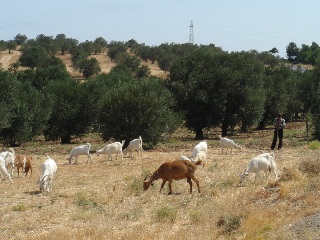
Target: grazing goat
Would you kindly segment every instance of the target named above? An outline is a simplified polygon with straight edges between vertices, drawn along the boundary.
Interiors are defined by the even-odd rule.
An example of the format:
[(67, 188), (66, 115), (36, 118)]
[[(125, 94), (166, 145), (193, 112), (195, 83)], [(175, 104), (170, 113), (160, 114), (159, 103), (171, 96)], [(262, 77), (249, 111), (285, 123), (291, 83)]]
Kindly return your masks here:
[[(8, 151), (4, 151), (0, 153), (0, 156), (4, 158), (5, 159), (6, 159), (6, 163), (5, 163), (7, 170), (11, 169), (10, 173), (11, 175), (11, 177), (13, 177), (14, 163), (15, 156), (15, 152), (13, 148), (9, 148)], [(8, 158), (5, 158), (6, 157), (9, 152)]]
[(130, 152), (130, 156), (132, 159), (133, 155), (132, 157), (132, 152), (136, 150), (138, 153), (138, 158), (141, 155), (142, 158), (142, 139), (140, 135), (139, 138), (131, 140), (128, 146), (123, 152), (123, 154), (126, 154), (128, 150)]
[(180, 156), (180, 160), (186, 160), (190, 161), (194, 163), (201, 159), (202, 163), (202, 168), (204, 167), (207, 162), (207, 145), (206, 141), (202, 141), (196, 145), (193, 150), (190, 157), (184, 156)]
[(167, 181), (169, 182), (169, 195), (172, 194), (172, 180), (180, 180), (186, 178), (190, 186), (190, 193), (192, 193), (192, 180), (197, 184), (198, 190), (200, 194), (200, 190), (199, 181), (195, 178), (194, 174), (197, 167), (196, 165), (200, 165), (201, 161), (194, 163), (190, 161), (186, 160), (178, 160), (176, 161), (163, 163), (152, 175), (150, 174), (145, 177), (143, 184), (143, 189), (146, 190), (152, 185), (154, 181), (159, 179), (160, 177), (163, 181), (160, 189), (160, 193), (161, 191)]
[(57, 171), (57, 165), (55, 161), (48, 156), (44, 163), (42, 163), (41, 168), (41, 172), (42, 174), (39, 178), (39, 182), (38, 180), (40, 190), (43, 192), (45, 191), (48, 192), (51, 190), (52, 190), (52, 182), (53, 178)]
[(99, 156), (99, 154), (108, 154), (108, 160), (112, 159), (112, 154), (115, 153), (116, 155), (116, 161), (119, 154), (120, 154), (122, 160), (123, 158), (122, 148), (124, 141), (122, 141), (122, 143), (118, 142), (113, 142), (115, 143), (108, 144), (104, 147), (96, 151), (97, 156)]
[[(7, 172), (6, 163), (6, 159), (9, 153), (7, 153), (7, 154), (4, 159), (1, 155), (0, 158), (0, 173), (8, 177), (8, 178), (11, 183), (13, 183), (12, 179), (8, 171)], [(1, 182), (1, 177), (0, 180)]]
[(247, 176), (251, 173), (255, 173), (255, 181), (259, 176), (259, 172), (262, 171), (265, 173), (266, 178), (268, 177), (268, 173), (271, 172), (275, 175), (275, 179), (279, 178), (278, 177), (276, 172), (277, 170), (274, 155), (273, 153), (265, 153), (257, 156), (252, 159), (249, 163), (246, 171), (240, 174), (240, 184), (242, 184)]
[(68, 158), (67, 159), (71, 165), (71, 161), (74, 156), (75, 158), (75, 164), (77, 164), (77, 159), (79, 155), (86, 155), (87, 157), (87, 164), (90, 160), (92, 164), (92, 159), (90, 153), (89, 155), (90, 147), (91, 147), (90, 143), (85, 143), (87, 144), (76, 147), (73, 148)]
[(20, 168), (22, 169), (22, 173), (25, 173), (24, 177), (26, 177), (30, 169), (31, 174), (32, 176), (32, 170), (33, 160), (31, 156), (25, 155), (17, 155), (15, 159), (15, 163), (17, 170), (18, 176), (19, 178), (19, 172)]
[(181, 155), (179, 160), (187, 160), (193, 162), (194, 162), (193, 159), (190, 158), (186, 156), (182, 155)]
[(226, 150), (226, 155), (228, 151), (228, 149), (231, 149), (231, 154), (233, 154), (232, 149), (234, 148), (238, 148), (241, 152), (242, 147), (235, 143), (234, 140), (228, 139), (229, 138), (224, 138), (220, 136), (221, 143), (222, 153), (223, 155), (224, 151), (224, 147)]
[(207, 147), (208, 149), (206, 141), (202, 141), (196, 145), (193, 150), (191, 156), (192, 159), (195, 159), (198, 153), (203, 151), (203, 152), (207, 153)]
[(190, 161), (194, 163), (195, 163), (200, 160), (201, 160), (202, 164), (202, 169), (207, 163), (207, 156), (206, 152), (202, 151), (198, 152), (195, 158), (190, 157), (192, 158), (186, 157), (188, 156), (181, 155), (179, 160), (185, 160)]

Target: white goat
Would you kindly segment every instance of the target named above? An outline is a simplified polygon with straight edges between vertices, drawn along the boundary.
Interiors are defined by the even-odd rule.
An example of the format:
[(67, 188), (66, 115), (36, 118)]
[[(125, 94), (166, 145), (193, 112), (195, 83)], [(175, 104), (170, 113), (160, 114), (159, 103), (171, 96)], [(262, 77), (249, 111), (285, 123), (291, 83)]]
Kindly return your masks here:
[(123, 152), (123, 154), (126, 154), (129, 150), (130, 154), (131, 159), (133, 156), (132, 157), (132, 152), (136, 150), (138, 153), (138, 158), (141, 155), (142, 158), (142, 139), (140, 135), (139, 138), (131, 140), (128, 146)]
[(43, 164), (42, 162), (41, 169), (42, 174), (40, 178), (39, 176), (39, 182), (38, 180), (40, 190), (43, 192), (45, 191), (48, 192), (51, 190), (52, 190), (52, 182), (53, 178), (57, 171), (57, 165), (55, 161), (48, 156), (47, 157), (47, 158)]
[(189, 157), (182, 155), (180, 156), (180, 160), (186, 160), (194, 162), (194, 163), (201, 159), (202, 163), (202, 168), (204, 167), (207, 162), (207, 145), (206, 141), (201, 141), (203, 142), (198, 143), (194, 148), (192, 152), (191, 157)]
[(224, 138), (220, 136), (221, 143), (222, 153), (223, 155), (224, 151), (224, 147), (226, 150), (226, 155), (228, 151), (228, 149), (231, 149), (231, 154), (233, 154), (232, 149), (234, 148), (238, 148), (241, 152), (242, 147), (234, 142), (235, 141), (227, 138)]
[(196, 157), (197, 157), (198, 153), (203, 151), (203, 152), (207, 153), (207, 149), (208, 149), (206, 141), (204, 141), (206, 140), (202, 141), (195, 146), (192, 152), (191, 157), (193, 160), (193, 162)]
[[(13, 177), (14, 164), (14, 160), (11, 159), (15, 159), (15, 152), (13, 148), (9, 148), (8, 151), (4, 151), (0, 153), (1, 158), (2, 157), (6, 160), (6, 164), (5, 164), (8, 171), (10, 170), (8, 169), (11, 169), (11, 173), (10, 171), (11, 177)], [(6, 157), (9, 152), (8, 158), (5, 158)]]
[(187, 157), (188, 156), (181, 155), (179, 160), (186, 160), (194, 162), (191, 158)]
[(266, 178), (268, 178), (268, 173), (271, 172), (275, 175), (275, 179), (279, 178), (278, 177), (276, 172), (277, 170), (274, 155), (273, 153), (265, 153), (257, 156), (252, 159), (249, 163), (246, 171), (240, 174), (240, 183), (242, 184), (247, 176), (251, 173), (255, 173), (255, 181), (259, 176), (259, 172), (262, 171), (265, 173)]
[(86, 155), (87, 157), (87, 164), (90, 160), (92, 164), (92, 159), (90, 153), (89, 155), (90, 147), (91, 147), (90, 143), (85, 143), (87, 144), (76, 147), (73, 148), (68, 158), (67, 159), (71, 165), (71, 161), (74, 156), (75, 158), (75, 164), (77, 164), (77, 157), (80, 155)]
[[(0, 173), (8, 177), (8, 178), (11, 183), (13, 183), (12, 179), (10, 175), (7, 170), (6, 166), (6, 162), (5, 158), (8, 156), (6, 154), (6, 157), (4, 158), (0, 156)], [(1, 182), (1, 177), (0, 180)]]
[(207, 166), (207, 153), (204, 151), (200, 151), (196, 156), (194, 160), (193, 161), (193, 162), (197, 162), (201, 160), (202, 164), (202, 167), (203, 169), (206, 164)]
[(122, 148), (124, 141), (122, 141), (122, 143), (118, 142), (113, 142), (115, 143), (108, 144), (104, 147), (96, 151), (97, 156), (99, 156), (99, 154), (108, 154), (108, 160), (112, 159), (112, 154), (116, 154), (116, 161), (119, 154), (120, 154), (122, 160), (123, 158)]

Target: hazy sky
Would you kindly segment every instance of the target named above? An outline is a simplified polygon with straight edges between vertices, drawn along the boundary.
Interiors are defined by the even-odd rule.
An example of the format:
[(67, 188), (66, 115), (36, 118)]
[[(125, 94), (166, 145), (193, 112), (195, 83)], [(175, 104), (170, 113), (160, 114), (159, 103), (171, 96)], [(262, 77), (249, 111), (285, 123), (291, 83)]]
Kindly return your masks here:
[(314, 0), (193, 0), (63, 0), (1, 0), (0, 29), (0, 40), (12, 40), (18, 34), (24, 34), (30, 39), (34, 39), (41, 34), (54, 37), (58, 34), (64, 33), (68, 38), (73, 38), (83, 42), (87, 40), (93, 41), (98, 37), (102, 37), (108, 41), (126, 41), (133, 39), (140, 43), (144, 43), (149, 46), (159, 45), (163, 43), (187, 43), (189, 39), (191, 19), (193, 23), (194, 44), (214, 44), (226, 51), (247, 51), (253, 49), (259, 51), (268, 51), (274, 47), (278, 48), (280, 56), (285, 57), (287, 45), (291, 42), (295, 42), (299, 48), (303, 44), (311, 45), (313, 41), (320, 45), (320, 0)]

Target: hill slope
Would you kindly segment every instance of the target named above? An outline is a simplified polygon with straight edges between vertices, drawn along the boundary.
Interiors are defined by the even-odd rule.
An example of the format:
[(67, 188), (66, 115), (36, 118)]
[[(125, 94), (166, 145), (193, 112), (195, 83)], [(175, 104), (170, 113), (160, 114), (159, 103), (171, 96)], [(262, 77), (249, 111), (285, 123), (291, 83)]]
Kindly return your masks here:
[[(21, 53), (20, 51), (11, 51), (11, 53), (8, 53), (8, 51), (0, 51), (0, 67), (1, 67), (6, 70), (10, 67), (11, 64), (19, 60)], [(112, 68), (116, 65), (107, 55), (106, 53), (102, 53), (98, 55), (92, 55), (88, 58), (96, 58), (99, 63), (101, 69), (101, 73), (109, 73)], [(70, 54), (67, 54), (63, 55), (57, 54), (56, 57), (61, 59), (65, 64), (68, 71), (73, 77), (82, 77), (82, 74), (77, 70), (73, 68)], [(151, 72), (151, 75), (154, 76), (158, 77), (165, 78), (167, 74), (159, 68), (158, 64), (155, 62), (153, 65), (150, 60), (146, 62), (142, 60), (141, 64), (149, 67)]]

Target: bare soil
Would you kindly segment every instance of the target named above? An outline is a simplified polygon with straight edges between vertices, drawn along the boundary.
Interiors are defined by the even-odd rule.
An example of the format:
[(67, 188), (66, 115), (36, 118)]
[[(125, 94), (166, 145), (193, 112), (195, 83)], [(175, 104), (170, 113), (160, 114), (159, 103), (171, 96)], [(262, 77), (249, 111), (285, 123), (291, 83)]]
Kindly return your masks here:
[[(8, 51), (1, 51), (0, 54), (0, 67), (1, 67), (6, 70), (10, 67), (11, 64), (19, 60), (21, 53), (20, 51), (12, 51), (9, 55)], [(98, 55), (92, 55), (87, 58), (96, 58), (99, 63), (99, 65), (101, 69), (101, 73), (109, 73), (112, 68), (116, 65), (107, 55), (107, 52), (104, 52)], [(62, 54), (57, 54), (56, 57), (60, 58), (65, 64), (68, 71), (71, 75), (72, 77), (81, 78), (82, 78), (82, 74), (76, 69), (73, 67), (70, 54), (60, 55)], [(157, 77), (164, 78), (168, 75), (163, 71), (161, 70), (156, 61), (153, 65), (150, 61), (142, 61), (141, 65), (147, 65), (150, 69), (151, 75)]]

